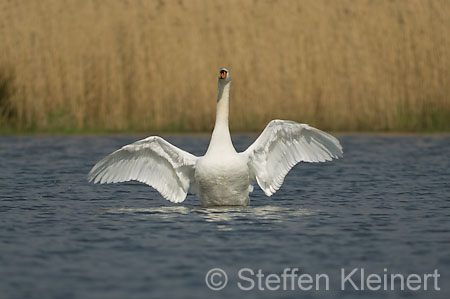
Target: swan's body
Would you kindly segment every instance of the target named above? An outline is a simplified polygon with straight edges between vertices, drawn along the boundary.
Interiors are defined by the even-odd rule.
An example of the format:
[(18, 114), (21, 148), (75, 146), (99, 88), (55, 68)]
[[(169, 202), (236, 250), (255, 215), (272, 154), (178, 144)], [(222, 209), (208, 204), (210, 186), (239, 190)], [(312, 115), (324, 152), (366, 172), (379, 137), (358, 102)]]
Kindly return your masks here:
[(255, 180), (268, 197), (274, 194), (281, 186), (287, 173), (297, 162), (325, 162), (342, 156), (342, 148), (338, 140), (329, 134), (309, 126), (291, 121), (272, 120), (254, 143), (245, 152), (237, 153), (232, 143), (228, 125), (230, 76), (226, 69), (221, 69), (219, 79), (219, 90), (217, 100), (216, 122), (208, 150), (204, 156), (197, 157), (172, 145), (160, 137), (152, 136), (121, 148), (97, 163), (89, 173), (89, 180), (98, 183), (112, 183), (135, 180), (148, 184), (161, 193), (167, 200), (178, 203), (184, 201), (190, 186), (194, 186), (203, 206), (244, 205), (249, 204), (249, 194), (253, 189)]

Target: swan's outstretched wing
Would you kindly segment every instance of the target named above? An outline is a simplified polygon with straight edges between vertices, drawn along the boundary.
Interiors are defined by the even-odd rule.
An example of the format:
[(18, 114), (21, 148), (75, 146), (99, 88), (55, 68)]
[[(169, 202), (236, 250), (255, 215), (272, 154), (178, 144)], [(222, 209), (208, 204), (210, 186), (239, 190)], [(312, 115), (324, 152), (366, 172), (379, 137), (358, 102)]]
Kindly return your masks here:
[(194, 179), (194, 169), (197, 157), (174, 146), (160, 137), (153, 136), (125, 146), (111, 154), (96, 164), (89, 173), (88, 180), (97, 183), (113, 183), (134, 180), (148, 184), (157, 190), (163, 197), (172, 202), (181, 202), (185, 200), (190, 184)]
[(329, 161), (335, 158), (343, 157), (342, 147), (336, 138), (320, 130), (313, 128), (306, 124), (300, 124), (292, 121), (272, 120), (266, 127), (262, 133), (252, 145), (242, 154), (247, 156), (251, 176), (255, 178), (258, 184), (268, 197), (274, 194), (281, 186), (286, 175), (293, 166), (300, 162), (320, 162)]

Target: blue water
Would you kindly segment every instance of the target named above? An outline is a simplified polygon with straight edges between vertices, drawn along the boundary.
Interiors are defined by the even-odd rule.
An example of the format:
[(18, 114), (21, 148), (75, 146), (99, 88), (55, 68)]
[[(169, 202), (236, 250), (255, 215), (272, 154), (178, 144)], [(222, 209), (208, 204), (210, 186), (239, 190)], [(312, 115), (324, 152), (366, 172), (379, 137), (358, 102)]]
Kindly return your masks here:
[[(109, 185), (87, 184), (86, 176), (91, 167), (100, 159), (114, 150), (144, 136), (68, 136), (0, 137), (0, 298), (239, 298), (243, 297), (256, 298), (450, 298), (450, 136), (389, 136), (348, 135), (339, 137), (344, 147), (345, 155), (343, 159), (323, 164), (298, 164), (288, 175), (280, 191), (268, 199), (257, 187), (251, 197), (251, 206), (242, 208), (203, 209), (192, 194), (181, 204), (168, 203), (154, 190), (142, 184), (128, 183)], [(429, 278), (427, 291), (400, 290), (397, 284), (395, 290), (357, 291), (348, 285), (341, 291), (341, 268), (348, 273), (354, 268), (364, 268), (365, 274), (415, 274), (422, 275), (438, 270), (438, 292)], [(258, 280), (249, 271), (281, 276), (285, 268), (298, 268), (301, 274), (326, 274), (329, 278), (329, 291), (324, 283), (316, 290), (305, 291), (298, 288), (283, 290), (258, 290)], [(203, 154), (209, 141), (207, 136), (167, 136), (170, 142), (197, 155)], [(205, 282), (205, 275), (211, 268), (222, 268), (228, 275), (228, 284), (220, 291), (209, 290)], [(234, 137), (235, 146), (242, 151), (251, 143), (254, 137)], [(253, 280), (256, 286), (250, 291), (240, 290), (238, 283), (248, 288)], [(239, 276), (239, 270), (248, 268), (245, 273), (246, 280)], [(213, 282), (218, 284), (224, 279), (215, 275)], [(360, 281), (357, 274), (352, 277), (357, 285)]]

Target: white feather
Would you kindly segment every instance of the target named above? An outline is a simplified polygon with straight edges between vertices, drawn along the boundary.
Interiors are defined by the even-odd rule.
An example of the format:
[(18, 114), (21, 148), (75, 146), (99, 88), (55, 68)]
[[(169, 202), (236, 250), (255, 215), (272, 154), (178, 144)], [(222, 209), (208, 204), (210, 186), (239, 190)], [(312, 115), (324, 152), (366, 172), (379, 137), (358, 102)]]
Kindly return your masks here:
[(97, 183), (114, 183), (135, 180), (151, 186), (161, 193), (163, 197), (170, 201), (179, 203), (185, 200), (190, 185), (194, 179), (195, 164), (198, 158), (197, 157), (174, 146), (160, 137), (152, 136), (129, 145), (127, 145), (114, 152), (99, 162), (93, 167), (88, 176), (88, 180)]
[(286, 175), (294, 165), (300, 162), (321, 162), (328, 161), (342, 157), (343, 154), (342, 147), (336, 138), (320, 130), (313, 128), (306, 124), (300, 124), (292, 121), (276, 120), (272, 120), (266, 127), (262, 133), (252, 145), (243, 153), (247, 158), (251, 177), (254, 177), (261, 188), (268, 197), (274, 194), (281, 186)]

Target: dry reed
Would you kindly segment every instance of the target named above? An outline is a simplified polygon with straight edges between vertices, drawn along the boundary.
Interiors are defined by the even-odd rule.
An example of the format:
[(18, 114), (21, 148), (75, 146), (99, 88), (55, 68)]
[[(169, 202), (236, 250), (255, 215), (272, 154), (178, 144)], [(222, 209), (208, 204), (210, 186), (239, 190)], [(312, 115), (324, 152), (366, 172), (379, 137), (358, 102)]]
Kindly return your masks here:
[(0, 5), (0, 126), (17, 130), (52, 131), (56, 130), (209, 131), (214, 123), (217, 71), (222, 67), (230, 68), (233, 79), (231, 95), (231, 129), (242, 131), (259, 131), (272, 118), (282, 118), (305, 122), (328, 130), (351, 131), (389, 131), (450, 130), (450, 1), (442, 0), (377, 1), (363, 0), (258, 1), (242, 0), (129, 1), (73, 0), (3, 0)]

